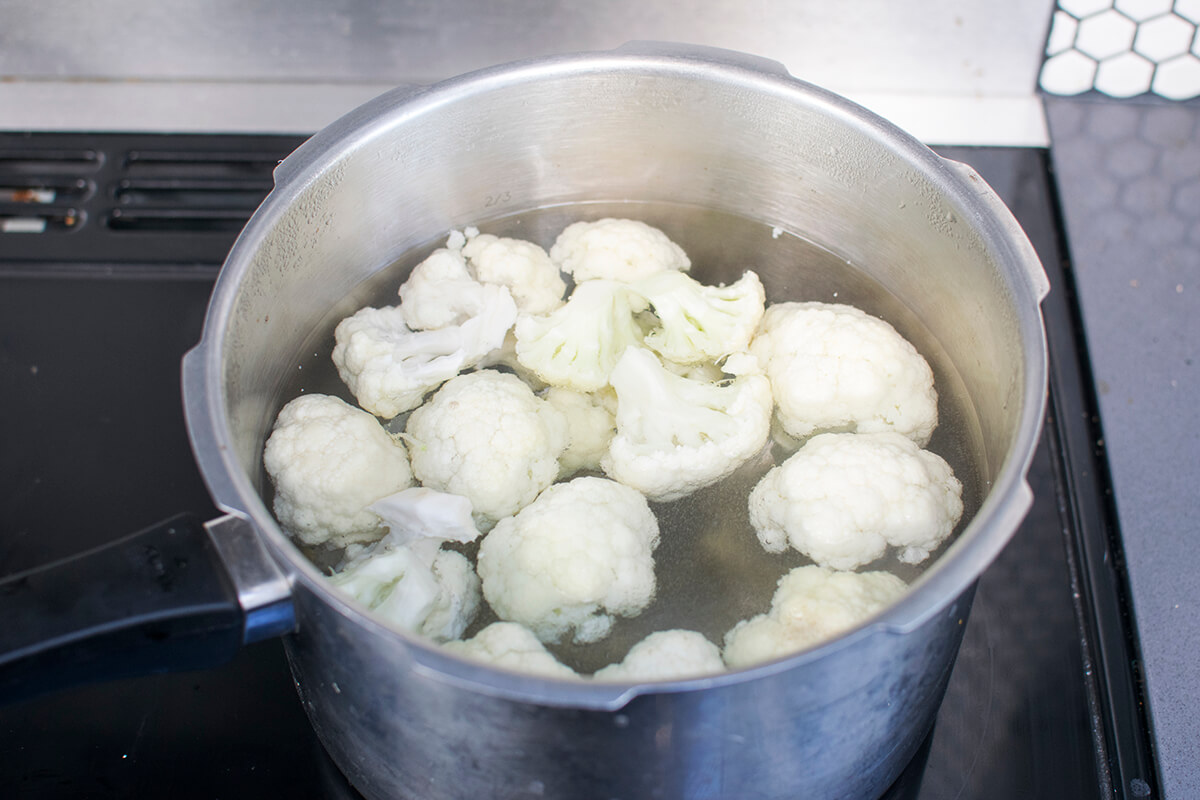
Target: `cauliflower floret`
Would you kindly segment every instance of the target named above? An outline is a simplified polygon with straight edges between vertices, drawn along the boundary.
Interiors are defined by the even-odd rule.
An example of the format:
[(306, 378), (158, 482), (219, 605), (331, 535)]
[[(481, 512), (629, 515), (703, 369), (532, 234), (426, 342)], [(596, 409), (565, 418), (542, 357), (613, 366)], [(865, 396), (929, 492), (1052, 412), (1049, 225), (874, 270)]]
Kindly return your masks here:
[(647, 300), (661, 324), (645, 336), (645, 344), (668, 360), (682, 364), (692, 364), (708, 360), (716, 361), (728, 354), (746, 350), (764, 313), (765, 291), (756, 273), (748, 271), (737, 281), (727, 286), (707, 286), (678, 271), (663, 271), (638, 281), (633, 287)]
[(498, 622), (490, 624), (469, 640), (448, 642), (444, 646), (447, 651), (471, 659), (514, 671), (549, 678), (573, 679), (580, 677), (576, 672), (560, 662), (551, 654), (530, 630), (519, 624), (511, 622)]
[(515, 328), (517, 359), (546, 383), (585, 392), (595, 391), (607, 385), (609, 374), (627, 346), (641, 343), (643, 333), (634, 316), (646, 308), (645, 301), (625, 283), (596, 279), (578, 285), (563, 306), (546, 315), (519, 315)]
[(470, 275), (464, 255), (456, 250), (442, 248), (437, 250), (414, 268), (408, 278), (399, 288), (400, 313), (407, 326), (413, 330), (430, 330), (460, 325), (480, 313), (485, 301), (485, 286)]
[(475, 366), (490, 353), (503, 345), (506, 335), (516, 318), (516, 306), (506, 287), (485, 286), (483, 304), (478, 314), (458, 325), (427, 331), (413, 332), (405, 322), (402, 307), (364, 308), (340, 322), (336, 329), (332, 358), (341, 378), (351, 390), (362, 407), (381, 418), (391, 418), (420, 404), (425, 394), (465, 369)]
[(405, 630), (413, 631), (439, 642), (458, 639), (474, 617), (480, 602), (479, 579), (462, 553), (438, 549), (429, 560), (415, 548), (381, 541), (362, 552), (330, 577), (330, 581), (343, 593), (357, 600), (382, 618)]
[(608, 391), (587, 394), (560, 387), (549, 387), (543, 398), (563, 413), (567, 421), (569, 444), (559, 457), (559, 478), (565, 478), (585, 470), (599, 470), (601, 460), (607, 452), (612, 438), (615, 433), (615, 395)]
[(901, 562), (915, 564), (925, 560), (950, 534), (962, 515), (961, 486), (944, 460), (895, 432), (868, 434), (822, 434), (811, 438), (782, 464), (770, 470), (749, 494), (750, 520), (765, 550), (780, 553), (790, 545), (820, 565), (840, 569), (852, 569), (880, 558), (889, 545), (898, 549)]
[(642, 682), (679, 680), (715, 674), (725, 671), (719, 648), (700, 633), (687, 630), (674, 629), (656, 632), (651, 634), (633, 646), (622, 661), (600, 669), (593, 676), (595, 680), (606, 682)]
[(570, 225), (560, 233), (550, 251), (550, 258), (565, 272), (572, 275), (576, 283), (597, 279), (606, 279), (629, 282), (666, 270), (687, 271), (691, 265), (687, 254), (660, 230), (637, 220), (607, 218), (592, 222), (581, 221)]
[(800, 439), (818, 432), (899, 432), (924, 447), (937, 424), (937, 401), (932, 372), (922, 355), (889, 324), (852, 306), (817, 302), (772, 304), (766, 311), (749, 350), (758, 357), (772, 383), (780, 424), (789, 435)]
[(861, 573), (832, 571), (814, 564), (794, 568), (779, 581), (769, 612), (740, 622), (725, 635), (724, 661), (734, 669), (785, 656), (814, 645), (853, 628), (896, 600), (907, 589), (904, 581), (889, 572), (881, 571)]
[(458, 376), (447, 382), (428, 402), (415, 410), (409, 417), (404, 438), (408, 443), (413, 472), (423, 485), (469, 498), (478, 524), (486, 528), (499, 519), (515, 514), (558, 477), (558, 458), (568, 444), (567, 422), (560, 411), (537, 396), (517, 376), (492, 370), (483, 370)]
[(510, 238), (501, 238), (488, 234), (480, 234), (470, 239), (462, 249), (462, 253), (468, 260), (477, 280), (486, 283), (506, 286), (511, 292), (519, 310), (526, 313), (537, 314), (547, 313), (562, 305), (566, 286), (557, 267), (543, 248), (531, 242)]
[(477, 569), (482, 580), (484, 597), (501, 619), (527, 625), (543, 642), (555, 642), (570, 634), (577, 643), (595, 642), (607, 635), (614, 623), (614, 615), (635, 616), (648, 605), (656, 589), (653, 554), (659, 538), (658, 524), (644, 497), (632, 489), (600, 477), (583, 477), (552, 486), (513, 517), (502, 519), (480, 544)]
[(478, 538), (479, 532), (473, 521), (471, 502), (466, 497), (437, 491), (424, 487), (408, 488), (375, 501), (368, 508), (377, 514), (388, 528), (387, 539), (396, 544), (418, 546), (434, 542), (439, 546), (442, 541), (470, 542)]
[(444, 541), (473, 542), (480, 535), (473, 523), (470, 502), (462, 497), (415, 486), (377, 500), (369, 508), (383, 519), (389, 531), (380, 541), (366, 547), (348, 546), (344, 561), (330, 579), (342, 591), (401, 628), (417, 632), (439, 642), (459, 638), (477, 613), (480, 600), (480, 582), (469, 561), (459, 553), (440, 549)]
[(329, 395), (314, 394), (297, 397), (282, 408), (264, 448), (263, 463), (275, 489), (273, 508), (282, 528), (304, 544), (342, 547), (350, 543), (374, 541), (384, 535), (386, 528), (378, 515), (367, 508), (372, 502), (412, 485), (413, 479), (405, 446), (387, 433), (376, 418), (338, 398)]
[(644, 493), (650, 500), (667, 501), (678, 499), (727, 476), (762, 450), (769, 436), (772, 405), (771, 389), (764, 375), (741, 375), (726, 385), (694, 381), (675, 375), (662, 366), (655, 355), (644, 348), (628, 348), (610, 377), (618, 398), (616, 418), (617, 433), (601, 463), (605, 474)]

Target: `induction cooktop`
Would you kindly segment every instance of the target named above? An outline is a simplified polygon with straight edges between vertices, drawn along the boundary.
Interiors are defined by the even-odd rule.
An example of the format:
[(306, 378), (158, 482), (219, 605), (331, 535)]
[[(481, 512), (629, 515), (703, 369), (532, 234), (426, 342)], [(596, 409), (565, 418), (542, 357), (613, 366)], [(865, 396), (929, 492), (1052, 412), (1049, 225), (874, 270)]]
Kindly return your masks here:
[[(188, 449), (179, 388), (179, 358), (197, 341), (212, 284), (231, 242), (271, 185), (271, 169), (304, 139), (286, 136), (0, 134), (0, 494), (0, 578), (104, 544), (180, 511), (217, 516)], [(972, 164), (1011, 208), (1040, 253), (1054, 288), (1044, 304), (1051, 354), (1050, 404), (1030, 476), (1036, 503), (1011, 543), (980, 580), (959, 656), (935, 727), (887, 798), (986, 800), (1038, 797), (1059, 800), (1157, 796), (1136, 658), (1136, 629), (1131, 623), (1093, 397), (1047, 151), (1024, 148), (940, 148), (942, 155)], [(203, 672), (161, 674), (62, 691), (0, 708), (0, 796), (15, 798), (352, 798), (358, 796), (322, 749), (301, 708), (279, 641), (250, 645), (226, 665)]]

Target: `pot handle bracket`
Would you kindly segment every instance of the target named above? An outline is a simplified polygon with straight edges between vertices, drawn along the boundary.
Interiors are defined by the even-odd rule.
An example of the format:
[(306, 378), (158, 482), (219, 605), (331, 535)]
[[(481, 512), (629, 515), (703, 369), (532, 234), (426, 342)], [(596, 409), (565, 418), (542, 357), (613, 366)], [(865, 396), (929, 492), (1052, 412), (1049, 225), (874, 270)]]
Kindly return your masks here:
[(289, 584), (244, 520), (230, 515), (203, 525), (195, 515), (181, 514), (100, 548), (0, 580), (0, 606), (5, 622), (0, 628), (0, 703), (14, 702), (73, 686), (158, 673), (204, 669), (229, 662), (243, 645), (295, 629)]
[(943, 158), (942, 161), (962, 178), (965, 185), (973, 189), (977, 198), (991, 211), (993, 219), (1001, 226), (1009, 241), (1015, 243), (1018, 248), (1018, 257), (1025, 270), (1031, 290), (1039, 303), (1047, 296), (1051, 288), (1048, 276), (1033, 246), (1012, 212), (972, 166), (952, 159)]

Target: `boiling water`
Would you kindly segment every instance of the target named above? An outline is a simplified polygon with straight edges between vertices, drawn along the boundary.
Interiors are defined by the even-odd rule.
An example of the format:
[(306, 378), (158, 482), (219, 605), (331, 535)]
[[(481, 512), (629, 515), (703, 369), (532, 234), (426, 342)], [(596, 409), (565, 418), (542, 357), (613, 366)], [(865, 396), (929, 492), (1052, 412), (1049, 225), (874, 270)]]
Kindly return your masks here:
[[(845, 260), (803, 238), (745, 218), (686, 205), (633, 203), (594, 203), (549, 207), (479, 223), (482, 232), (534, 241), (548, 249), (562, 228), (576, 220), (621, 217), (640, 219), (663, 230), (690, 255), (693, 277), (705, 283), (729, 283), (753, 268), (765, 284), (768, 302), (798, 300), (848, 303), (887, 320), (919, 350), (932, 367), (939, 396), (939, 425), (928, 447), (946, 459), (963, 484), (964, 516), (957, 529), (961, 530), (981, 503), (987, 482), (979, 422), (959, 376), (943, 347), (896, 296)], [(594, 645), (554, 645), (549, 648), (565, 663), (585, 673), (622, 659), (630, 646), (653, 631), (675, 628), (698, 630), (720, 646), (725, 632), (741, 620), (767, 611), (777, 582), (789, 569), (810, 562), (795, 551), (773, 555), (762, 549), (749, 522), (746, 499), (759, 477), (789, 454), (776, 446), (725, 480), (676, 502), (652, 505), (659, 521), (661, 538), (656, 554), (656, 599), (635, 619), (619, 619), (611, 635)], [(299, 351), (294, 379), (280, 389), (280, 405), (302, 393), (324, 392), (355, 402), (330, 362), (335, 324), (361, 306), (396, 304), (396, 291), (413, 267), (444, 242), (444, 236), (380, 271), (328, 314)], [(861, 569), (887, 569), (910, 582), (936, 558), (936, 554), (920, 566), (904, 565), (890, 555)], [(485, 603), (468, 636), (496, 619)], [(313, 552), (308, 555), (321, 566), (329, 566), (332, 554)], [(463, 550), (473, 558), (477, 544)]]

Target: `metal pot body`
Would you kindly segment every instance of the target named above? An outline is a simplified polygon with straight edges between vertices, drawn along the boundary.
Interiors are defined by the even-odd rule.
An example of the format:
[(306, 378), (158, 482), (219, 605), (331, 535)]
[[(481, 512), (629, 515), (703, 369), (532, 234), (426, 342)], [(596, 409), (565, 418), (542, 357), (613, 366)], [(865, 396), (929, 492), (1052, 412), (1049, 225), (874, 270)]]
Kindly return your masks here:
[(446, 677), (455, 665), (413, 664), (409, 647), (387, 631), (364, 630), (314, 595), (298, 596), (303, 627), (286, 648), (301, 697), (328, 752), (358, 790), (370, 798), (586, 798), (595, 800), (658, 798), (753, 800), (808, 798), (875, 799), (884, 793), (905, 767), (933, 724), (960, 641), (973, 590), (907, 634), (877, 632), (826, 650), (819, 658), (745, 680), (636, 695), (615, 709), (560, 706), (544, 686), (529, 686), (534, 702), (504, 697)]
[[(278, 168), (276, 186), (233, 248), (214, 291), (202, 343), (185, 362), (185, 400), (196, 457), (218, 504), (249, 521), (292, 582), (299, 629), (286, 642), (296, 680), (313, 724), (341, 768), (368, 797), (824, 798), (877, 796), (894, 779), (931, 725), (952, 666), (974, 582), (1015, 531), (1031, 500), (1024, 477), (1038, 437), (1045, 390), (1045, 346), (1039, 306), (1046, 278), (1017, 224), (976, 174), (937, 156), (892, 126), (851, 103), (790, 77), (777, 65), (726, 52), (638, 44), (609, 53), (555, 57), (495, 68), (418, 90), (398, 90), (368, 104), (314, 137)], [(542, 241), (596, 200), (650, 207), (679, 222), (717, 212), (800, 234), (867, 272), (883, 292), (871, 310), (898, 310), (920, 323), (907, 333), (939, 345), (934, 371), (963, 403), (958, 417), (977, 489), (973, 519), (897, 604), (852, 633), (790, 659), (708, 679), (643, 686), (608, 686), (534, 679), (464, 662), (384, 625), (338, 595), (278, 528), (265, 503), (261, 448), (291, 380), (339, 320), (367, 301), (380, 272), (406, 254), (440, 241), (448, 230), (539, 209), (536, 221), (511, 233)], [(756, 266), (771, 298), (804, 293), (794, 266), (750, 251), (737, 267)]]

